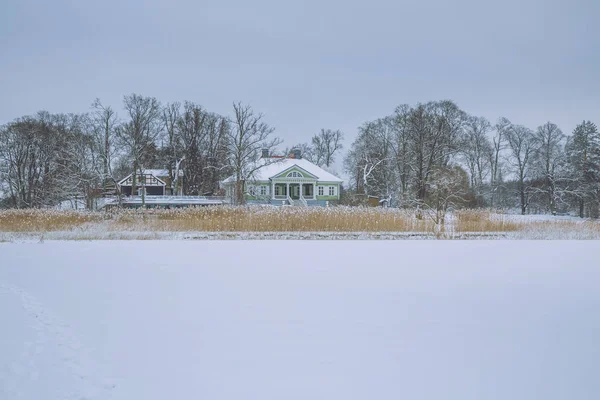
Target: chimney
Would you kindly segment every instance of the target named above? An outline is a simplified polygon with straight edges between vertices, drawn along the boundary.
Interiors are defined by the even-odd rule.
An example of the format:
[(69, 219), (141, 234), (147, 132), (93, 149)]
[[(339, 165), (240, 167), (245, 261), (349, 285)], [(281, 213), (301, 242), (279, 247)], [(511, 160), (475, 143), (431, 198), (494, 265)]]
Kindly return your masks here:
[(301, 150), (299, 149), (294, 149), (292, 150), (293, 158), (297, 159), (301, 159), (302, 157)]
[(267, 148), (263, 148), (262, 151), (262, 158), (269, 158), (269, 150)]

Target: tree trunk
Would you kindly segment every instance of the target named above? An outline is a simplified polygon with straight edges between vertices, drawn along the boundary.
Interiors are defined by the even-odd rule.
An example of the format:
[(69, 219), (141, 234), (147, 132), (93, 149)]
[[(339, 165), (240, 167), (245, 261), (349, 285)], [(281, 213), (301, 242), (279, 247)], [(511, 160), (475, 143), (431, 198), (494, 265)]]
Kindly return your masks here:
[(425, 182), (421, 181), (418, 183), (418, 187), (417, 198), (419, 201), (424, 201), (426, 196), (426, 187)]
[(108, 176), (109, 170), (109, 166), (108, 162), (110, 149), (109, 148), (109, 140), (110, 134), (109, 121), (107, 120), (105, 131), (104, 155), (103, 170), (105, 183), (106, 181)]
[(141, 194), (142, 204), (142, 208), (145, 208), (146, 187), (146, 180), (144, 174), (144, 170), (143, 166), (140, 166), (140, 175), (142, 180), (141, 189), (142, 189)]
[(133, 171), (132, 180), (132, 184), (130, 196), (134, 196), (134, 195), (136, 191), (136, 186), (137, 181), (136, 180), (138, 168), (138, 164), (137, 161), (134, 161)]
[(236, 205), (241, 205), (245, 204), (244, 187), (244, 181), (242, 180), (238, 180), (236, 181), (235, 190), (235, 199)]

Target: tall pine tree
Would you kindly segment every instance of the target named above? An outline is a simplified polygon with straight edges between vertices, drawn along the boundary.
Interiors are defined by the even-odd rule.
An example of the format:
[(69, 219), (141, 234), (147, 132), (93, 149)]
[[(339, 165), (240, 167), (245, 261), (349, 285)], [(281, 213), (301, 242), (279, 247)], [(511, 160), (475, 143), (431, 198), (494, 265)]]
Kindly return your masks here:
[(566, 148), (570, 169), (571, 180), (575, 188), (573, 192), (578, 203), (579, 209), (579, 216), (583, 218), (585, 209), (587, 205), (591, 215), (597, 217), (598, 194), (600, 187), (600, 135), (595, 124), (589, 121), (584, 121), (575, 128), (572, 136), (567, 144)]

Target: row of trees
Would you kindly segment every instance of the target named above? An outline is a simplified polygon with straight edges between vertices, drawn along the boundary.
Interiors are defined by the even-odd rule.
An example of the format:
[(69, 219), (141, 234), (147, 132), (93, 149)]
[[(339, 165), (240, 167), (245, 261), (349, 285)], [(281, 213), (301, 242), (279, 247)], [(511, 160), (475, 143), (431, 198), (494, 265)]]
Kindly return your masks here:
[(401, 206), (412, 206), (437, 210), (440, 216), (451, 206), (518, 208), (523, 215), (530, 211), (555, 213), (576, 210), (580, 216), (597, 216), (600, 202), (600, 136), (595, 125), (588, 121), (582, 122), (568, 138), (554, 123), (547, 122), (533, 130), (501, 118), (494, 126), (484, 118), (469, 115), (451, 101), (440, 101), (412, 106), (404, 105), (397, 107), (394, 114), (363, 124), (344, 161), (345, 170), (350, 176), (350, 189), (355, 192), (387, 198)]
[[(517, 208), (522, 212), (576, 212), (581, 216), (598, 216), (600, 205), (600, 135), (596, 126), (588, 121), (581, 122), (571, 136), (566, 136), (554, 123), (547, 122), (532, 130), (501, 117), (494, 125), (484, 118), (469, 115), (450, 100), (399, 106), (391, 115), (363, 124), (344, 159), (344, 168), (349, 178), (347, 193), (378, 196), (400, 206), (436, 210), (439, 218), (450, 206)], [(124, 116), (118, 116), (114, 109), (98, 100), (94, 101), (88, 114), (51, 114), (44, 112), (20, 118), (0, 127), (0, 197), (5, 206), (22, 208), (50, 206), (75, 198), (84, 199), (90, 208), (94, 199), (105, 194), (118, 194), (117, 182), (131, 172), (152, 168), (167, 169), (173, 190), (183, 174), (183, 192), (189, 195), (217, 194), (220, 180), (233, 175), (236, 181), (235, 203), (244, 203), (246, 184), (266, 162), (259, 157), (264, 148), (274, 153), (282, 143), (264, 117), (247, 105), (235, 102), (230, 116), (215, 114), (192, 102), (162, 104), (155, 98), (133, 94), (123, 97)], [(331, 169), (341, 149), (344, 136), (339, 130), (323, 129), (308, 142), (297, 144), (304, 157), (326, 169)], [(144, 183), (134, 181), (133, 188)]]
[[(217, 194), (221, 180), (233, 174), (236, 180), (235, 202), (243, 203), (245, 199), (245, 184), (266, 162), (259, 160), (263, 148), (274, 153), (282, 141), (273, 135), (275, 129), (265, 122), (263, 115), (254, 111), (249, 105), (234, 103), (231, 117), (210, 112), (198, 104), (191, 102), (161, 104), (156, 98), (132, 94), (124, 97), (123, 106), (124, 116), (120, 117), (112, 107), (95, 99), (88, 114), (51, 114), (44, 112), (20, 118), (0, 127), (0, 199), (4, 206), (22, 208), (52, 206), (67, 200), (84, 199), (90, 209), (96, 197), (119, 194), (117, 182), (133, 171), (140, 173), (145, 169), (167, 169), (173, 192), (183, 174), (183, 192), (188, 195)], [(338, 131), (323, 130), (312, 139), (312, 145), (303, 145), (309, 158), (320, 165), (329, 166), (333, 162), (335, 154), (341, 147), (342, 134)], [(134, 173), (132, 193), (144, 182), (137, 182)]]

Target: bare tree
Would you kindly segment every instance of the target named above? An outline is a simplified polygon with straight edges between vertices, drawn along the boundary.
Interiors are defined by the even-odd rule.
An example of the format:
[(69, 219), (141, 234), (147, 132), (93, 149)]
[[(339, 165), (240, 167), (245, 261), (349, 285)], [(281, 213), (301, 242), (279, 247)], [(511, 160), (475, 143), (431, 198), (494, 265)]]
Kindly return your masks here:
[(427, 185), (431, 175), (435, 169), (447, 166), (451, 159), (459, 150), (460, 139), (462, 138), (464, 125), (467, 116), (453, 101), (442, 101), (418, 105), (412, 112), (408, 120), (411, 150), (414, 155), (414, 159), (411, 164), (415, 181), (417, 202), (423, 202), (427, 196)]
[(427, 216), (428, 214), (435, 224), (437, 229), (444, 230), (445, 218), (447, 212), (450, 207), (458, 207), (465, 203), (465, 197), (468, 195), (469, 189), (468, 177), (466, 172), (458, 166), (437, 168), (432, 172), (431, 177), (428, 183), (428, 197), (424, 205)]
[(74, 198), (85, 198), (94, 181), (89, 155), (90, 147), (90, 138), (85, 133), (85, 116), (77, 114), (61, 114), (53, 115), (46, 112), (40, 112), (33, 116), (21, 118), (8, 124), (0, 130), (0, 164), (3, 168), (2, 175), (13, 205), (18, 208), (53, 206)]
[(470, 176), (470, 183), (476, 194), (481, 196), (481, 189), (490, 171), (490, 165), (489, 154), (492, 150), (492, 146), (488, 138), (488, 134), (491, 128), (491, 124), (484, 118), (478, 117), (469, 117), (465, 126), (465, 131), (464, 144), (462, 149), (462, 153), (469, 170)]
[[(345, 161), (345, 168), (355, 183), (357, 193), (367, 191), (383, 196), (397, 195), (402, 198), (402, 204), (423, 205), (427, 198), (428, 184), (435, 170), (447, 167), (451, 161), (460, 152), (467, 115), (450, 100), (417, 105), (413, 107), (405, 105), (396, 108), (394, 115), (366, 123), (359, 128), (359, 137), (353, 143)], [(485, 162), (481, 160), (482, 177)]]
[(357, 194), (371, 195), (383, 197), (389, 197), (395, 188), (395, 181), (392, 177), (394, 174), (394, 169), (392, 165), (393, 158), (391, 148), (391, 142), (389, 137), (391, 130), (384, 120), (376, 120), (362, 125), (359, 129), (359, 133), (344, 161), (346, 171), (352, 178), (353, 185)]
[[(97, 145), (95, 132), (89, 129), (89, 115), (70, 115), (56, 115), (57, 130), (64, 135), (69, 144), (63, 148), (61, 165), (67, 166), (58, 185), (60, 189), (55, 193), (62, 193), (63, 200), (71, 200), (75, 208), (79, 208), (80, 198), (85, 200), (85, 206), (88, 210), (93, 208), (98, 188), (104, 181), (105, 177), (104, 173), (98, 174), (98, 164), (100, 151)], [(110, 165), (106, 171), (111, 171)]]
[(542, 190), (547, 199), (548, 210), (554, 215), (556, 214), (557, 188), (557, 168), (563, 159), (564, 155), (561, 144), (565, 137), (557, 125), (547, 121), (544, 125), (538, 127), (534, 137), (536, 149), (535, 155), (536, 167), (543, 180), (543, 185)]
[(2, 127), (0, 134), (0, 156), (3, 166), (3, 176), (10, 198), (16, 208), (21, 208), (33, 206), (27, 194), (31, 188), (32, 179), (27, 175), (29, 160), (30, 156), (34, 154), (31, 150), (35, 128), (33, 118), (20, 118)]
[[(362, 181), (364, 189), (364, 194), (369, 195), (370, 179), (377, 167), (389, 159), (383, 158), (373, 159), (370, 154), (364, 153), (361, 161), (362, 165), (362, 171), (361, 169), (362, 177)], [(381, 180), (384, 184), (389, 182), (386, 180)]]
[(317, 165), (317, 161), (316, 161), (314, 148), (309, 144), (307, 143), (299, 143), (286, 150), (285, 154), (289, 154), (293, 149), (299, 150), (303, 158)]
[[(219, 182), (229, 171), (228, 147), (227, 142), (230, 125), (227, 119), (217, 114), (206, 111), (203, 107), (190, 101), (185, 101), (182, 108), (179, 103), (168, 104), (163, 110), (162, 115), (165, 133), (164, 143), (160, 152), (161, 157), (159, 162), (161, 166), (168, 169), (171, 182), (171, 193), (175, 193), (178, 188), (182, 188), (187, 195), (204, 194), (213, 194), (219, 190)], [(180, 175), (183, 175), (183, 184), (180, 184)]]
[(492, 147), (489, 153), (490, 175), (490, 206), (494, 208), (498, 189), (502, 174), (502, 160), (501, 155), (503, 150), (505, 149), (506, 135), (512, 124), (507, 118), (500, 118), (495, 126), (495, 133), (492, 138)]
[(118, 191), (117, 181), (112, 172), (112, 165), (113, 159), (118, 150), (115, 145), (116, 135), (116, 129), (118, 125), (118, 118), (116, 112), (109, 106), (104, 106), (98, 98), (92, 104), (92, 111), (90, 118), (91, 127), (93, 135), (95, 149), (92, 153), (92, 157), (98, 157), (100, 166), (98, 173), (100, 176), (103, 188), (105, 192), (114, 191)]
[(526, 214), (529, 200), (529, 192), (528, 181), (532, 158), (535, 148), (534, 134), (531, 130), (523, 126), (517, 125), (513, 125), (507, 132), (507, 141), (510, 152), (509, 159), (517, 179), (518, 194), (520, 199), (521, 212), (522, 216)]
[[(122, 146), (126, 148), (133, 162), (132, 195), (135, 194), (137, 187), (137, 175), (143, 176), (144, 165), (152, 149), (156, 147), (156, 141), (162, 132), (161, 115), (161, 106), (157, 99), (152, 97), (145, 97), (135, 94), (124, 96), (124, 108), (129, 118), (129, 120), (120, 126), (117, 131), (117, 135)], [(145, 190), (142, 191), (142, 205), (145, 205)], [(141, 186), (145, 189), (145, 183), (142, 178)]]
[(393, 153), (395, 167), (397, 174), (397, 180), (399, 181), (400, 195), (405, 202), (410, 199), (409, 188), (411, 176), (411, 165), (413, 158), (413, 154), (411, 150), (409, 128), (409, 120), (411, 112), (410, 106), (406, 105), (401, 105), (395, 109), (394, 115), (389, 119), (393, 132), (390, 138), (391, 145), (390, 148)]
[(181, 147), (180, 138), (177, 130), (180, 117), (180, 112), (181, 104), (177, 102), (166, 104), (162, 111), (162, 118), (166, 135), (166, 145), (163, 145), (163, 152), (166, 159), (162, 160), (166, 163), (170, 181), (170, 188), (171, 194), (175, 194), (179, 178), (179, 173), (181, 164), (185, 158)]
[(334, 162), (336, 153), (343, 148), (342, 142), (344, 135), (340, 130), (321, 129), (321, 132), (313, 137), (312, 139), (313, 161), (319, 166), (323, 166), (330, 167), (333, 162)]
[(271, 137), (274, 129), (264, 122), (262, 114), (256, 114), (250, 105), (245, 105), (240, 102), (233, 104), (234, 117), (231, 120), (231, 128), (228, 141), (233, 171), (235, 178), (235, 187), (234, 202), (237, 204), (245, 204), (245, 185), (247, 180), (251, 178), (259, 169), (270, 163), (269, 159), (260, 159), (262, 149), (268, 149), (270, 152), (281, 143), (280, 139)]
[(183, 111), (178, 123), (178, 134), (185, 160), (183, 169), (184, 171), (184, 186), (186, 194), (200, 194), (202, 190), (202, 178), (204, 162), (202, 154), (202, 144), (206, 135), (206, 123), (208, 114), (200, 105), (187, 101), (184, 104)]
[(213, 194), (219, 191), (220, 186), (220, 182), (223, 176), (228, 174), (231, 170), (228, 157), (229, 139), (231, 127), (230, 123), (225, 117), (212, 113), (207, 117), (205, 138), (203, 144), (204, 169), (203, 178), (203, 193)]

